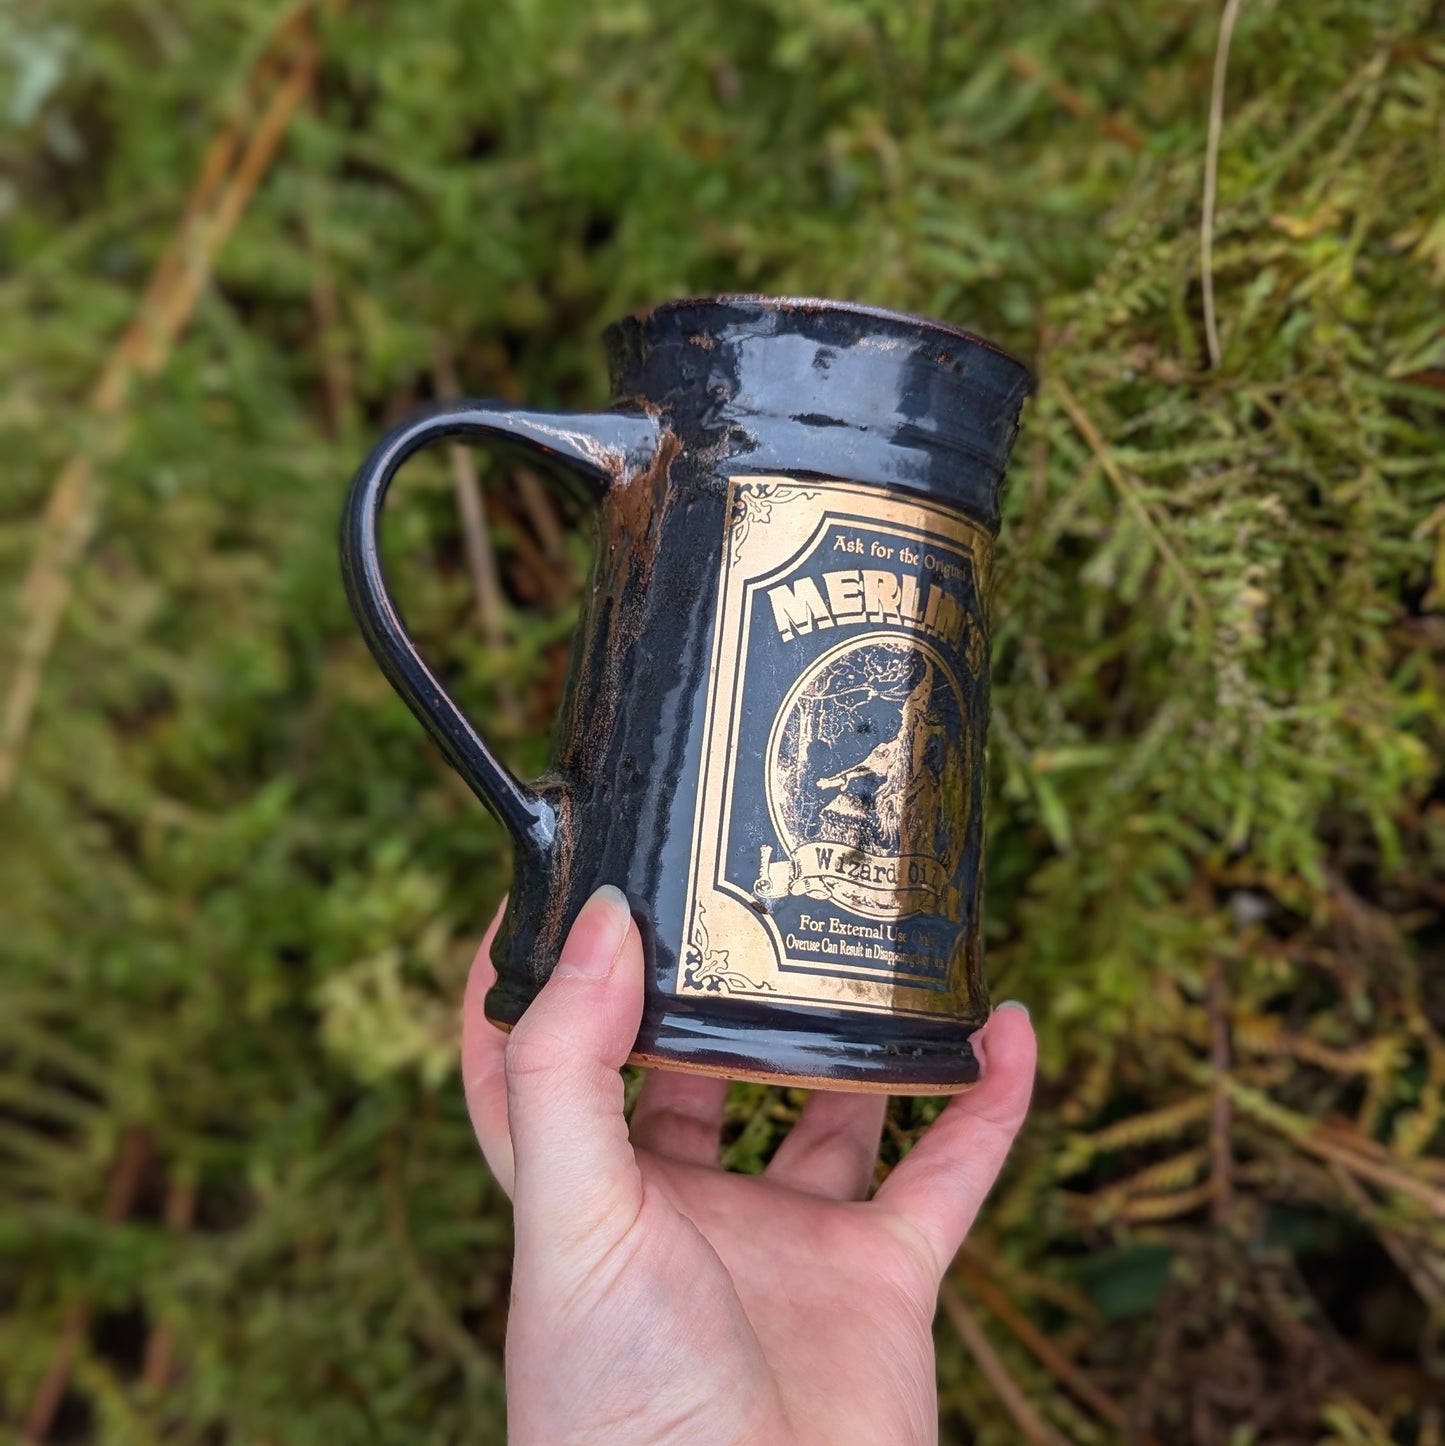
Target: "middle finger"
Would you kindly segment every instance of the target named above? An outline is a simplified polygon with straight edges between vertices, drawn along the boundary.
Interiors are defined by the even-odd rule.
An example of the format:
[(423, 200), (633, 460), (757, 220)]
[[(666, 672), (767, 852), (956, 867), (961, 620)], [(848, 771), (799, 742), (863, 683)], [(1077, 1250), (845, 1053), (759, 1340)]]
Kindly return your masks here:
[(655, 1069), (646, 1074), (631, 1120), (631, 1135), (634, 1145), (684, 1163), (717, 1165), (728, 1081), (704, 1075)]
[(880, 1093), (815, 1092), (809, 1099), (797, 1124), (779, 1147), (765, 1173), (767, 1179), (801, 1191), (840, 1201), (866, 1199), (874, 1174), (888, 1097)]

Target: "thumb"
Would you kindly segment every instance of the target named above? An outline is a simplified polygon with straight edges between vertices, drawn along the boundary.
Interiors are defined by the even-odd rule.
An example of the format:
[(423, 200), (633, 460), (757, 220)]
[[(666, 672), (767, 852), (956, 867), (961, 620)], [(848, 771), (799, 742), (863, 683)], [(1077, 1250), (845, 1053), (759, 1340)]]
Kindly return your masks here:
[(592, 894), (574, 922), (551, 977), (512, 1030), (505, 1056), (509, 1122), (516, 1167), (514, 1198), (516, 1238), (519, 1252), (533, 1236), (546, 1250), (565, 1251), (570, 1243), (604, 1250), (633, 1224), (641, 1204), (641, 1179), (625, 1122), (623, 1084), (619, 1071), (633, 1046), (641, 1019), (643, 991), (642, 943), (624, 893), (605, 885)]

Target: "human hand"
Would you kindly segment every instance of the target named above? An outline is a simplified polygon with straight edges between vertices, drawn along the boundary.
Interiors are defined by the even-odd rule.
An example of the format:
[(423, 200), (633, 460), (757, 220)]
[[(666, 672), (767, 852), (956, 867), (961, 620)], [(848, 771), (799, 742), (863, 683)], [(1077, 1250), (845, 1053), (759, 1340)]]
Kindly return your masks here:
[(506, 1361), (510, 1446), (735, 1446), (909, 1446), (938, 1439), (932, 1321), (940, 1282), (997, 1175), (1029, 1107), (1036, 1045), (1025, 1010), (999, 1008), (974, 1042), (986, 1067), (980, 1084), (955, 1099), (868, 1201), (887, 1099), (875, 1094), (815, 1093), (762, 1176), (742, 1176), (719, 1168), (725, 1080), (653, 1070), (644, 1083), (628, 1128), (620, 1069), (637, 1034), (643, 1003), (643, 948), (623, 894), (604, 887), (580, 911), (551, 978), (508, 1037), (485, 1018), (482, 1001), (495, 976), (489, 955), (495, 920), (472, 967), (464, 1009), (463, 1064), (468, 1106), (486, 1160), (514, 1203), (515, 1253)]

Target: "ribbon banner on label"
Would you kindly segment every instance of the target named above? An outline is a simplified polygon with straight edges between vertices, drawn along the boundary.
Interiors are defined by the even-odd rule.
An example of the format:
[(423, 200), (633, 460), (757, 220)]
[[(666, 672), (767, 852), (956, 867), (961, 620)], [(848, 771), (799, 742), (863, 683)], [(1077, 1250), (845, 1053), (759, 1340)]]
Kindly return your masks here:
[(869, 854), (833, 844), (811, 843), (803, 845), (781, 862), (771, 862), (772, 845), (760, 846), (760, 868), (752, 891), (760, 901), (794, 895), (836, 902), (861, 914), (879, 917), (907, 916), (927, 912), (956, 914), (959, 894), (937, 859), (921, 856), (888, 857)]

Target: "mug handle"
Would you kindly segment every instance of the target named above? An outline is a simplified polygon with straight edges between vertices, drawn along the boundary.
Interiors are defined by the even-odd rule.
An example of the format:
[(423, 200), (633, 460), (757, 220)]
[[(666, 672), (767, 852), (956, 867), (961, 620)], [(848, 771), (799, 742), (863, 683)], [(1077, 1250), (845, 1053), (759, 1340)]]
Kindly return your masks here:
[(400, 423), (379, 442), (355, 475), (344, 511), (341, 532), (341, 567), (347, 595), (367, 644), (387, 678), (469, 786), (511, 834), (519, 851), (537, 865), (544, 865), (556, 834), (557, 813), (547, 799), (519, 780), (500, 762), (441, 684), (412, 641), (385, 581), (378, 544), (378, 522), (387, 491), (400, 466), (421, 447), (445, 437), (476, 437), (523, 445), (581, 479), (593, 500), (599, 500), (609, 487), (648, 467), (658, 454), (660, 429), (653, 417), (618, 413), (565, 415), (530, 412), (500, 403), (468, 400), (423, 411)]

